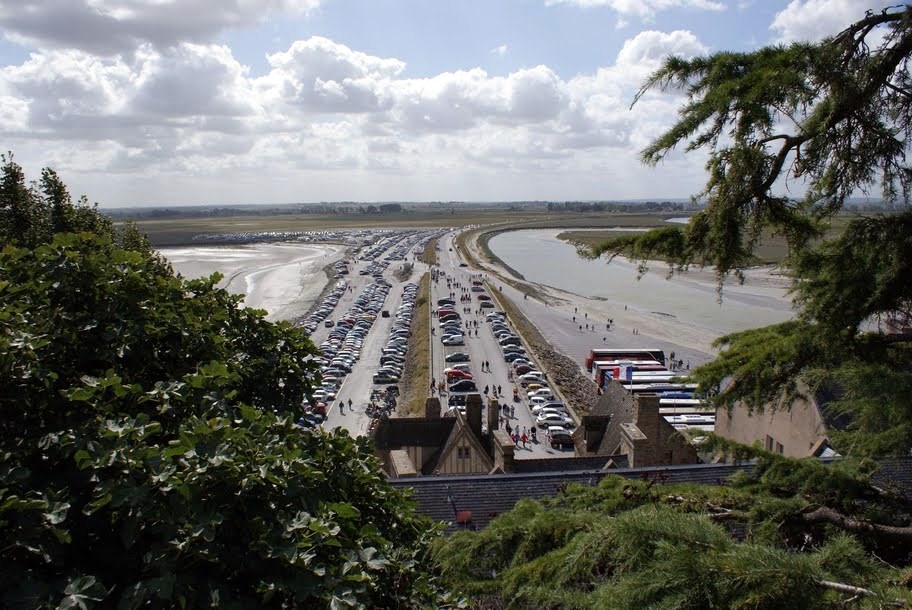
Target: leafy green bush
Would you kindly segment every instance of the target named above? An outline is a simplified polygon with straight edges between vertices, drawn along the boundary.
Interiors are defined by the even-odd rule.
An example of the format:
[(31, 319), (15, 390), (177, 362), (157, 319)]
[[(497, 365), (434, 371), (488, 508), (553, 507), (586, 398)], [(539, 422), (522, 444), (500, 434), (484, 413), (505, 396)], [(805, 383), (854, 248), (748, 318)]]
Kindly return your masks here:
[[(219, 278), (189, 281), (174, 276), (169, 266), (143, 247), (144, 239), (128, 233), (120, 242), (140, 249), (124, 250), (104, 222), (91, 223), (92, 210), (70, 215), (67, 195), (56, 192), (62, 206), (41, 205), (34, 192), (22, 189), (13, 164), (7, 163), (0, 189), (0, 230), (7, 244), (0, 254), (0, 604), (4, 608), (173, 607), (421, 607), (451, 603), (424, 568), (424, 548), (434, 528), (415, 514), (407, 498), (387, 485), (366, 442), (341, 432), (307, 429), (294, 425), (315, 374), (314, 346), (303, 332), (286, 323), (268, 323), (262, 311), (241, 308), (240, 299), (214, 286)], [(100, 232), (51, 233), (59, 218), (80, 217)], [(17, 239), (11, 227), (18, 226), (29, 241)]]

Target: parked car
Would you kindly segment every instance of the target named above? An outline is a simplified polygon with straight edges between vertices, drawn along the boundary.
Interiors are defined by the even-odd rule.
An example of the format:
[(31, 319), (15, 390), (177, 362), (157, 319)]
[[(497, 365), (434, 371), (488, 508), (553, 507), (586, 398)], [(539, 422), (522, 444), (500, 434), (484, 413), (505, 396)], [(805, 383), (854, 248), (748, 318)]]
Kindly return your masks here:
[(559, 426), (565, 428), (571, 428), (575, 426), (573, 420), (568, 417), (552, 413), (541, 416), (536, 417), (536, 425), (541, 427), (554, 426)]
[(451, 392), (473, 392), (477, 391), (477, 387), (474, 381), (466, 379), (464, 379), (448, 385), (448, 390)]
[(555, 402), (546, 402), (538, 404), (532, 406), (531, 409), (532, 414), (537, 416), (545, 412), (554, 412), (561, 413), (567, 416), (569, 416), (565, 406), (558, 402), (561, 406), (554, 406)]
[(547, 437), (550, 446), (554, 449), (561, 449), (568, 448), (573, 449), (575, 446), (571, 433), (562, 427), (552, 426), (548, 426)]
[(471, 360), (469, 354), (461, 352), (457, 352), (447, 355), (445, 358), (445, 362), (449, 363), (452, 362), (467, 362)]
[(464, 339), (462, 335), (451, 335), (441, 341), (443, 345), (456, 346), (460, 346), (464, 345)]
[(378, 384), (385, 385), (398, 383), (399, 379), (398, 377), (390, 375), (377, 373), (373, 377), (373, 383)]
[(480, 308), (485, 309), (489, 308), (493, 308), (496, 306), (490, 301), (482, 301), (480, 304)]

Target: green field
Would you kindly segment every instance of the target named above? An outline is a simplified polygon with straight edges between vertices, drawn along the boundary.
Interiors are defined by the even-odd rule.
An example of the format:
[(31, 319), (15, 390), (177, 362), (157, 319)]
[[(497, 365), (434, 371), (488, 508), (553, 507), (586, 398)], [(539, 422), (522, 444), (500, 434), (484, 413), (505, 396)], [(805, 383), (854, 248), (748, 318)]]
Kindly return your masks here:
[[(784, 237), (766, 232), (761, 240), (754, 253), (758, 264), (777, 264), (782, 262), (788, 254), (788, 246)], [(558, 234), (558, 238), (573, 244), (591, 247), (602, 243), (610, 239), (627, 235), (636, 234), (631, 231), (599, 231), (595, 230), (577, 231), (570, 230)], [(854, 214), (844, 214), (834, 218), (830, 228), (825, 235), (826, 239), (836, 237), (845, 227)], [(672, 226), (662, 221), (663, 215), (656, 215), (651, 217), (645, 217), (646, 221), (641, 224), (632, 226), (645, 227)], [(631, 226), (633, 225), (620, 224), (616, 226)]]
[(139, 228), (148, 235), (153, 244), (157, 246), (192, 244), (194, 236), (206, 234), (221, 233), (306, 231), (319, 231), (332, 229), (457, 227), (473, 224), (491, 224), (517, 221), (546, 219), (547, 215), (534, 212), (510, 212), (504, 209), (490, 210), (473, 208), (464, 210), (426, 210), (374, 215), (348, 214), (280, 214), (265, 216), (255, 216), (245, 215), (229, 217), (196, 218), (157, 220), (140, 219), (136, 221)]
[(397, 213), (366, 215), (362, 214), (300, 214), (246, 215), (199, 218), (136, 219), (137, 226), (147, 234), (154, 246), (185, 245), (195, 243), (194, 236), (209, 234), (259, 232), (319, 231), (334, 229), (458, 227), (473, 225), (501, 225), (505, 228), (568, 228), (579, 227), (660, 226), (664, 219), (680, 215), (680, 213), (632, 214), (609, 212), (593, 214), (558, 214), (540, 210), (510, 210), (502, 208), (491, 209), (475, 206), (449, 209), (415, 209)]

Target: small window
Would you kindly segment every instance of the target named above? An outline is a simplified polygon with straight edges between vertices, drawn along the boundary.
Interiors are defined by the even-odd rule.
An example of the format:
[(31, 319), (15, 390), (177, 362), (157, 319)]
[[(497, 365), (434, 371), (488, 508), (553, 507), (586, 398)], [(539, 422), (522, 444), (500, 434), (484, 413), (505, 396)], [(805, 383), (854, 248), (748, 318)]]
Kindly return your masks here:
[(784, 448), (782, 444), (777, 442), (776, 445), (776, 452), (780, 454), (783, 454), (784, 452)]
[(770, 435), (766, 435), (765, 440), (765, 449), (768, 451), (772, 452), (774, 447), (774, 440)]
[(458, 447), (457, 451), (457, 455), (458, 459), (468, 459), (470, 456), (470, 449), (467, 447)]

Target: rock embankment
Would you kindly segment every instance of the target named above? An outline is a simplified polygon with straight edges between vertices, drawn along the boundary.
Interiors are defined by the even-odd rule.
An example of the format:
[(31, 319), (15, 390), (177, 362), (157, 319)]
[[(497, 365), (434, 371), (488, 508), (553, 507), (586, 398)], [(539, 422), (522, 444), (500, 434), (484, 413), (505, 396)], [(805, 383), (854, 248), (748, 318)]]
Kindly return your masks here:
[(598, 398), (598, 390), (596, 384), (585, 376), (581, 371), (579, 366), (570, 358), (548, 346), (542, 349), (535, 347), (536, 353), (540, 355), (542, 365), (546, 367), (546, 372), (563, 395), (574, 412), (580, 417), (589, 413)]

